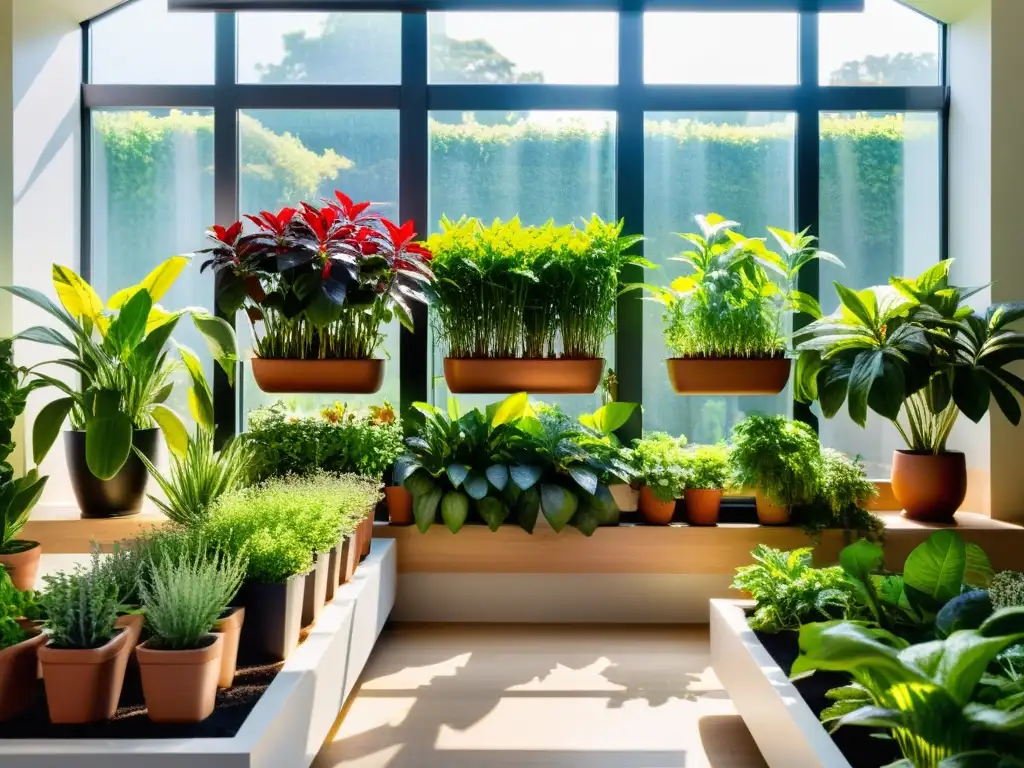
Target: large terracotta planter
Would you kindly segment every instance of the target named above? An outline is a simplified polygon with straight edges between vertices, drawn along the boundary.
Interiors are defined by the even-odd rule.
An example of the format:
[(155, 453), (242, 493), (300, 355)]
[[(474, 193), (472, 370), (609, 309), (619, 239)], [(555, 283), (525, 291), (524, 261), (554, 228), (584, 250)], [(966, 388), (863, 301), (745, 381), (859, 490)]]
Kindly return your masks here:
[(789, 379), (792, 361), (782, 357), (761, 359), (751, 358), (724, 359), (704, 358), (675, 358), (667, 360), (669, 379), (676, 393), (691, 395), (727, 394), (732, 395), (774, 395), (783, 391)]
[(119, 616), (115, 625), (118, 628), (125, 628), (128, 632), (127, 653), (130, 654), (137, 646), (143, 630), (145, 621), (143, 613), (134, 613)]
[(313, 624), (318, 617), (326, 600), (326, 591), (330, 560), (329, 553), (316, 553), (313, 569), (307, 574), (303, 594), (303, 605), (301, 623), (303, 627)]
[(39, 648), (47, 642), (47, 636), (36, 631), (32, 636), (17, 644), (0, 651), (0, 722), (7, 720), (20, 714), (30, 707), (34, 702), (36, 694), (37, 668), (37, 653)]
[(38, 648), (38, 656), (41, 663), (50, 721), (56, 724), (90, 723), (110, 719), (117, 710), (129, 654), (126, 650), (129, 638), (128, 631), (122, 629), (104, 646), (92, 649), (54, 649), (49, 643)]
[[(64, 433), (65, 452), (72, 488), (83, 518), (107, 518), (127, 516), (137, 514), (142, 507), (149, 478), (148, 470), (133, 450), (116, 475), (108, 480), (100, 480), (91, 473), (86, 462), (84, 431), (69, 431)], [(159, 465), (158, 453), (161, 436), (159, 428), (133, 430), (132, 444), (155, 465)]]
[(244, 623), (245, 609), (237, 606), (237, 608), (229, 608), (227, 613), (215, 623), (212, 631), (221, 634), (224, 640), (222, 649), (220, 671), (217, 683), (218, 688), (228, 688), (232, 686), (237, 666), (237, 659), (241, 629)]
[(455, 394), (474, 393), (499, 394), (523, 391), (540, 394), (582, 394), (593, 393), (600, 384), (604, 366), (604, 359), (499, 359), (477, 358), (469, 359), (445, 358), (444, 363), (444, 374), (449, 391)]
[(667, 525), (671, 522), (675, 512), (676, 500), (672, 500), (665, 502), (658, 500), (648, 486), (640, 488), (639, 497), (639, 509), (648, 524), (657, 525)]
[(6, 568), (14, 587), (20, 591), (33, 590), (35, 587), (42, 549), (38, 542), (30, 541), (16, 541), (15, 543), (29, 546), (21, 551), (11, 554), (0, 554), (0, 567)]
[(387, 505), (389, 524), (399, 526), (413, 525), (412, 496), (403, 486), (386, 486), (384, 490)]
[(695, 489), (686, 489), (683, 499), (688, 522), (692, 525), (717, 525), (719, 517), (721, 500), (723, 495), (723, 490)]
[(892, 491), (908, 518), (921, 521), (947, 523), (953, 523), (955, 513), (963, 503), (967, 490), (967, 476), (965, 456), (962, 452), (947, 452), (938, 454), (924, 453), (896, 450), (894, 454), (891, 477)]
[(758, 520), (761, 525), (788, 525), (790, 521), (791, 511), (790, 507), (776, 504), (764, 497), (761, 493), (756, 493), (756, 507)]
[(639, 490), (626, 483), (615, 483), (608, 486), (610, 492), (620, 512), (633, 512), (637, 511), (639, 503)]
[(254, 357), (251, 361), (253, 377), (261, 390), (268, 393), (354, 393), (367, 394), (377, 392), (382, 386), (384, 375), (384, 359), (350, 360), (334, 360), (264, 359)]
[(222, 634), (211, 634), (207, 645), (194, 650), (162, 650), (152, 647), (154, 640), (150, 640), (137, 647), (143, 693), (150, 720), (161, 723), (195, 723), (206, 719), (214, 710), (218, 682), (220, 677), (224, 638)]

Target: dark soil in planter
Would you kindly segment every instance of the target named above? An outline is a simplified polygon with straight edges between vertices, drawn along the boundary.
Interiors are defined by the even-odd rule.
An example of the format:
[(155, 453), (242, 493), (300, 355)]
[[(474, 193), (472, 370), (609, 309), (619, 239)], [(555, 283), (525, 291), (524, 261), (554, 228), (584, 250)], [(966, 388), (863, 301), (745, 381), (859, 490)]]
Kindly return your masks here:
[[(240, 656), (234, 684), (230, 689), (218, 690), (214, 713), (203, 722), (191, 724), (157, 724), (148, 718), (141, 686), (138, 664), (133, 661), (128, 664), (119, 707), (113, 719), (107, 722), (78, 725), (54, 725), (49, 722), (42, 680), (37, 681), (38, 691), (35, 705), (19, 717), (0, 724), (0, 739), (157, 739), (180, 738), (229, 738), (235, 736), (265, 691), (277, 675), (284, 664)], [(308, 633), (304, 631), (300, 640), (305, 640)]]
[[(890, 764), (902, 758), (899, 748), (891, 738), (879, 738), (878, 734), (887, 735), (885, 730), (851, 726), (841, 728), (830, 736), (853, 768), (879, 768)], [(842, 673), (817, 671), (810, 676), (794, 682), (794, 687), (815, 714), (819, 714), (832, 703), (825, 695), (828, 690), (849, 684), (852, 678)], [(776, 634), (755, 632), (759, 640), (781, 669), (788, 674), (799, 653), (796, 632), (789, 631)]]

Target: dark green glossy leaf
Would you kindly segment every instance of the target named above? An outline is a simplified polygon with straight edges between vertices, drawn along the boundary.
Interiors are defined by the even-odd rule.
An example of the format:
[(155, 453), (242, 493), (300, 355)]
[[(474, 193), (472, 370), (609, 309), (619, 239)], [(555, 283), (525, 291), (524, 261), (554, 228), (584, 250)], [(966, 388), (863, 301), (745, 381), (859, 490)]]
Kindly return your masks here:
[(443, 496), (441, 502), (441, 513), (444, 523), (452, 533), (457, 533), (464, 525), (468, 516), (469, 508), (469, 499), (467, 495), (459, 491), (448, 491)]
[(501, 499), (492, 496), (488, 496), (477, 501), (476, 506), (477, 511), (487, 524), (489, 528), (492, 532), (497, 531), (508, 516), (509, 512), (508, 508)]

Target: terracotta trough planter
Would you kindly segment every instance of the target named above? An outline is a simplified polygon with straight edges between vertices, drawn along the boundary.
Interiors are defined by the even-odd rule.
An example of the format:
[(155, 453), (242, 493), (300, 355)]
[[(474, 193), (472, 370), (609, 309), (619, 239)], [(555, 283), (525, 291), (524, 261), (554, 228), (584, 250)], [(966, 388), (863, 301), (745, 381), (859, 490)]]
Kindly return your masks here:
[(657, 499), (649, 487), (645, 486), (640, 489), (639, 496), (639, 509), (647, 523), (653, 525), (668, 525), (672, 520), (676, 507), (676, 499), (664, 502)]
[(699, 525), (710, 526), (717, 525), (719, 517), (721, 500), (723, 495), (723, 490), (712, 490), (686, 489), (683, 499), (688, 522), (692, 525)]
[(412, 511), (412, 495), (402, 486), (385, 486), (384, 491), (387, 505), (389, 522), (391, 525), (402, 526), (412, 525), (414, 521)]
[(745, 359), (677, 358), (667, 359), (669, 379), (676, 393), (690, 395), (773, 395), (782, 392), (789, 380), (792, 361), (786, 358)]
[(137, 647), (143, 692), (150, 720), (162, 723), (195, 723), (206, 719), (214, 710), (225, 637), (220, 634), (210, 634), (208, 644), (198, 649), (186, 650), (161, 650), (152, 646), (152, 639)]
[(245, 609), (238, 606), (238, 608), (229, 608), (227, 614), (217, 621), (213, 628), (213, 632), (221, 634), (224, 639), (221, 657), (220, 673), (217, 684), (217, 688), (228, 688), (232, 686), (237, 666), (237, 659), (241, 629), (244, 623)]
[(261, 390), (268, 393), (350, 393), (367, 394), (377, 392), (382, 386), (384, 375), (384, 359), (350, 360), (263, 359), (254, 357), (251, 362), (254, 379)]
[(13, 554), (0, 554), (0, 566), (6, 568), (14, 587), (20, 591), (31, 590), (35, 587), (42, 549), (38, 542), (22, 542), (31, 545), (29, 548)]
[(449, 392), (456, 394), (480, 393), (489, 394), (499, 394), (525, 391), (538, 394), (586, 394), (595, 392), (599, 385), (604, 368), (604, 360), (600, 358), (579, 360), (567, 359), (469, 359), (445, 358), (444, 363), (444, 373)]
[(51, 722), (58, 724), (90, 723), (110, 719), (116, 711), (122, 688), (126, 666), (130, 654), (128, 630), (121, 629), (106, 645), (92, 649), (60, 649), (45, 645), (38, 649), (38, 656), (42, 666), (48, 709)]
[(779, 505), (772, 502), (757, 492), (756, 497), (756, 507), (758, 520), (761, 525), (788, 525), (790, 521), (791, 511), (789, 507)]
[(894, 454), (891, 480), (893, 493), (908, 518), (926, 522), (953, 523), (955, 513), (963, 503), (967, 490), (967, 476), (965, 455), (960, 452), (948, 452), (936, 454), (896, 450)]
[(47, 637), (36, 630), (36, 634), (17, 644), (0, 651), (0, 722), (19, 715), (34, 703), (37, 677), (37, 653), (40, 647), (46, 643)]

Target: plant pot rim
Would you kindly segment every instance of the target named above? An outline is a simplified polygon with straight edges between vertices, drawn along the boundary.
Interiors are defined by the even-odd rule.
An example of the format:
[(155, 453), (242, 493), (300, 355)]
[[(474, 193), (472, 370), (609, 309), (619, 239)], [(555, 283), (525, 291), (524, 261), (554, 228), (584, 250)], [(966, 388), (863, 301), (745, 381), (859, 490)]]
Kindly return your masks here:
[(685, 493), (714, 492), (719, 493), (724, 493), (724, 488), (686, 488), (684, 492)]
[(30, 545), (15, 552), (5, 552), (0, 549), (0, 556), (11, 557), (22, 555), (30, 552), (40, 547), (41, 546), (40, 542), (26, 539), (13, 539), (8, 543), (13, 544), (27, 544)]
[(960, 456), (965, 457), (966, 453), (962, 451), (944, 451), (937, 453), (929, 451), (916, 451), (908, 449), (896, 449), (895, 453), (901, 454), (914, 457), (924, 457), (939, 458), (949, 456)]
[(25, 630), (28, 636), (23, 640), (5, 648), (0, 648), (0, 658), (7, 656), (13, 655), (21, 651), (25, 650), (32, 645), (41, 645), (48, 641), (48, 636), (43, 632), (37, 629), (31, 632)]
[(709, 356), (669, 357), (665, 359), (669, 361), (692, 362), (715, 362), (730, 361), (759, 362), (789, 360), (794, 359), (789, 356), (788, 352), (784, 352), (780, 354), (769, 356), (729, 356), (725, 357)]
[(604, 361), (604, 357), (516, 357), (512, 358), (496, 357), (453, 357), (449, 356), (444, 358), (446, 360), (462, 362), (494, 362), (509, 363), (524, 362), (533, 364), (540, 363), (592, 363), (596, 361)]
[(210, 632), (204, 636), (205, 644), (197, 648), (185, 649), (162, 649), (149, 645), (156, 638), (152, 638), (137, 646), (135, 650), (140, 664), (179, 665), (191, 666), (205, 663), (213, 660), (219, 656), (222, 650), (224, 639), (222, 633)]
[(302, 363), (382, 363), (386, 362), (386, 358), (375, 357), (363, 358), (275, 358), (262, 357), (254, 354), (250, 356), (250, 361), (275, 362)]
[(40, 660), (48, 664), (72, 664), (76, 665), (105, 663), (119, 654), (128, 638), (128, 629), (120, 627), (106, 644), (93, 648), (60, 648), (52, 646), (52, 641), (49, 641), (39, 649)]

